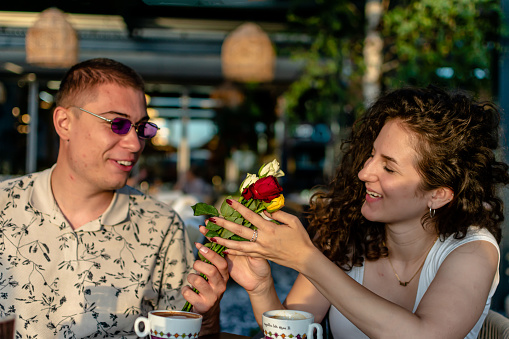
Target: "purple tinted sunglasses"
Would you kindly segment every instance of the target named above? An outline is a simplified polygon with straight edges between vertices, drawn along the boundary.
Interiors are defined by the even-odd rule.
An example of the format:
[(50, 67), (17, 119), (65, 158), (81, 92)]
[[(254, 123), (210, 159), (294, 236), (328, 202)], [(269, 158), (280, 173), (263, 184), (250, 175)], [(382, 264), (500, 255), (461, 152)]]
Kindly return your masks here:
[(159, 129), (157, 125), (151, 122), (143, 121), (137, 124), (133, 124), (129, 119), (117, 117), (112, 120), (101, 116), (79, 107), (76, 107), (79, 109), (94, 116), (104, 120), (110, 123), (112, 131), (117, 134), (122, 135), (128, 134), (132, 127), (134, 127), (137, 134), (140, 138), (145, 139), (149, 139), (154, 137)]

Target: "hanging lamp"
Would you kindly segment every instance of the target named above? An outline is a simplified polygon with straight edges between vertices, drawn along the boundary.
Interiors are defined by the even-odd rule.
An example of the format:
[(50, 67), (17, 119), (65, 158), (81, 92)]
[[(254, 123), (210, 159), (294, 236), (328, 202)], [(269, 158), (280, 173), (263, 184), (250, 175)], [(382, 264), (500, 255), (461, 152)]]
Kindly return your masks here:
[(271, 41), (267, 34), (255, 23), (248, 22), (239, 26), (226, 37), (222, 45), (221, 56), (222, 74), (226, 79), (239, 82), (269, 82), (274, 79), (275, 57), (275, 52)]
[(51, 68), (67, 68), (77, 63), (78, 59), (78, 40), (76, 31), (67, 20), (65, 13), (56, 8), (48, 8), (41, 13), (33, 26), (28, 29), (25, 42), (26, 50), (26, 61), (30, 64), (42, 67)]

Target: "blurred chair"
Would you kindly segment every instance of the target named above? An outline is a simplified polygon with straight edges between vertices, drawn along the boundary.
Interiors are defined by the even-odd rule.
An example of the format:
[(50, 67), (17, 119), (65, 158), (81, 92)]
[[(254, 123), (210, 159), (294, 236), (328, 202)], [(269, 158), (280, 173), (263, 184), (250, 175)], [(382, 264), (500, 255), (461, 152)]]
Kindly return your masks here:
[(5, 339), (14, 339), (15, 331), (15, 315), (11, 315), (0, 319), (0, 338)]
[(497, 312), (492, 310), (489, 310), (488, 314), (482, 326), (477, 339), (505, 339), (509, 338), (509, 318), (508, 318)]

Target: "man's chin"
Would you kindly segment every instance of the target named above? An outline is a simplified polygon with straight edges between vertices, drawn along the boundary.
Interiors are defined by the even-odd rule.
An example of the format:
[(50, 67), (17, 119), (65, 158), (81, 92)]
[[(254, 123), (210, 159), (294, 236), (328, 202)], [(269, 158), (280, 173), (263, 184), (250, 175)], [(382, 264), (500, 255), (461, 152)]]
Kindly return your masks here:
[(108, 190), (114, 191), (122, 188), (127, 185), (127, 181), (128, 177), (121, 179), (113, 181), (110, 182), (106, 184)]

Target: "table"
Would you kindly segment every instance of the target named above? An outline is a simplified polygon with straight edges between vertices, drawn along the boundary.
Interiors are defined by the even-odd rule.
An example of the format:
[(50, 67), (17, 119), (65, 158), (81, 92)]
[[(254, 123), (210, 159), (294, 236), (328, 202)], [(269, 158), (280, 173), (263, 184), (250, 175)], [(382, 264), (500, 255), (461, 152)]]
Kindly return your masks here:
[(221, 333), (212, 334), (201, 336), (197, 339), (251, 339), (251, 337), (242, 335), (235, 334), (224, 332), (219, 332)]

